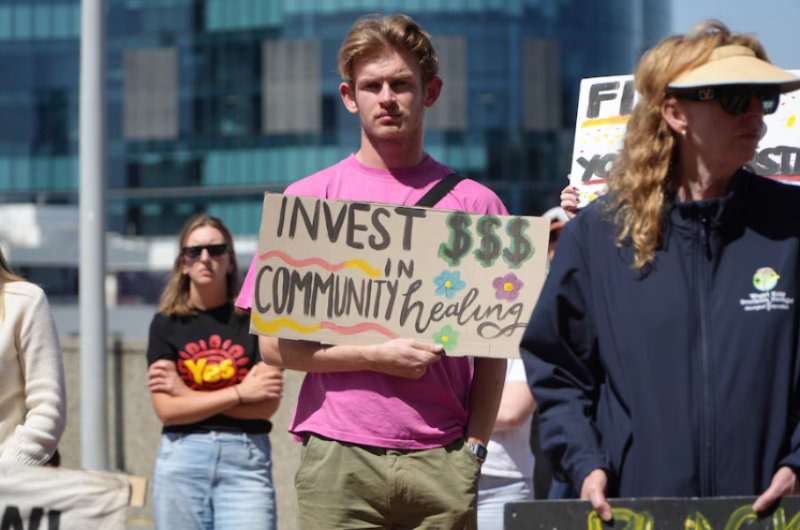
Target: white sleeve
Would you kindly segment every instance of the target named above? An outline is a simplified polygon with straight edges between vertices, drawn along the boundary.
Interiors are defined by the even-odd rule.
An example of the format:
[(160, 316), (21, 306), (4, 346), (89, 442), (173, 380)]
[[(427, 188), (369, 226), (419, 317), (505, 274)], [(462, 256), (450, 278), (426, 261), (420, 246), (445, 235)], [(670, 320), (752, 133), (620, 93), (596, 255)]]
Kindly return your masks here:
[(521, 359), (509, 359), (507, 373), (506, 378), (506, 382), (527, 382), (527, 380), (524, 365)]
[(63, 363), (58, 335), (45, 294), (37, 287), (27, 284), (24, 289), (25, 294), (12, 294), (7, 291), (4, 295), (5, 304), (21, 304), (14, 327), (15, 339), (24, 380), (26, 416), (24, 422), (16, 428), (5, 446), (0, 459), (0, 465), (38, 465), (46, 463), (56, 450), (66, 425), (66, 401)]

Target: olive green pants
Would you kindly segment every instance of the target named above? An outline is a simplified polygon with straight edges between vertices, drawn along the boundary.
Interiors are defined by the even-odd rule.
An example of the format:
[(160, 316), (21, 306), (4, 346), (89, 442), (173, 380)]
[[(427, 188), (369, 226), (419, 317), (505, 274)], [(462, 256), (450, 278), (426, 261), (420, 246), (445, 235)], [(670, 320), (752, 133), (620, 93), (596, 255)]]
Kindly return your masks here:
[(296, 479), (299, 530), (363, 530), (370, 529), (477, 530), (476, 508), (477, 484), (481, 467), (462, 438), (444, 447), (418, 451), (380, 448), (334, 441), (314, 435), (306, 435)]

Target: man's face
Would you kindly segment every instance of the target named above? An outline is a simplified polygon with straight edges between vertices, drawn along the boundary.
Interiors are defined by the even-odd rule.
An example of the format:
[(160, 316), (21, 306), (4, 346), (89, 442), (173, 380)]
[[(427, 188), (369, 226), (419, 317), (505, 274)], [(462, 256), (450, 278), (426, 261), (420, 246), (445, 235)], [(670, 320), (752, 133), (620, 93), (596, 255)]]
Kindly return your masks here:
[(353, 65), (353, 89), (344, 82), (340, 88), (344, 103), (350, 112), (358, 115), (365, 134), (378, 140), (389, 140), (402, 139), (422, 133), (424, 108), (433, 104), (438, 96), (441, 82), (438, 78), (423, 88), (419, 63), (414, 55), (405, 51), (388, 50), (356, 59)]

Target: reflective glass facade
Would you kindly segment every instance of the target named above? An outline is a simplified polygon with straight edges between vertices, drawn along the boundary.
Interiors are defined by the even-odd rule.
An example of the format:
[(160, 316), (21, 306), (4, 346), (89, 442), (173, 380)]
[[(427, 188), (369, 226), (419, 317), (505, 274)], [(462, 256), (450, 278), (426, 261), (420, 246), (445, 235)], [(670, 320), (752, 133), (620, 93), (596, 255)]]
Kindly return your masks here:
[[(281, 191), (287, 184), (339, 161), (358, 148), (360, 133), (357, 120), (343, 108), (338, 92), (336, 52), (353, 20), (364, 13), (404, 11), (430, 32), (440, 53), (445, 93), (427, 117), (426, 150), (448, 166), (495, 189), (513, 213), (536, 214), (555, 204), (569, 166), (579, 82), (582, 77), (629, 73), (641, 52), (665, 35), (670, 19), (668, 0), (107, 0), (107, 38), (109, 230), (139, 236), (176, 234), (188, 215), (203, 210), (222, 217), (236, 234), (254, 234), (258, 231), (262, 194), (266, 190)], [(0, 195), (4, 201), (77, 202), (79, 4), (77, 0), (0, 0), (0, 124)]]

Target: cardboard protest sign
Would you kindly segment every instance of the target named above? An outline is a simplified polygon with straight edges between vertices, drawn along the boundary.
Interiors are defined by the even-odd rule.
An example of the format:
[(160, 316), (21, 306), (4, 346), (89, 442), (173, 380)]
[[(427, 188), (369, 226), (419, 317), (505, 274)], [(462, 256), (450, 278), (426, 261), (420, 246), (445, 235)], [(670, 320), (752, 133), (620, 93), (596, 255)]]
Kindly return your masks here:
[(614, 519), (611, 523), (603, 522), (592, 509), (590, 501), (562, 500), (510, 503), (505, 505), (505, 530), (601, 530), (605, 528), (613, 528), (623, 530), (726, 530), (800, 530), (800, 497), (792, 496), (783, 498), (766, 512), (758, 515), (753, 512), (752, 507), (755, 497), (735, 497), (702, 499), (694, 498), (632, 499), (610, 500)]
[(447, 354), (510, 358), (519, 356), (518, 345), (544, 281), (548, 239), (549, 221), (543, 218), (488, 215), (392, 205), (307, 198), (266, 193), (264, 203), (250, 332), (285, 338), (311, 340), (333, 344), (377, 344), (400, 336), (443, 344)]
[[(109, 473), (97, 473), (40, 467), (0, 467), (0, 530), (32, 529), (47, 530), (124, 529), (126, 524), (126, 512), (129, 505), (143, 505), (143, 495), (146, 488), (144, 479)], [(140, 502), (133, 502), (134, 497), (138, 497)]]
[[(584, 207), (592, 200), (606, 192), (606, 177), (623, 146), (623, 139), (630, 116), (639, 97), (633, 86), (633, 75), (582, 79), (580, 89), (570, 183), (579, 189), (580, 207)], [(764, 117), (765, 126), (764, 133), (753, 161), (749, 165), (749, 169), (755, 173), (787, 183), (800, 183), (800, 91), (781, 95), (781, 103), (776, 113)], [(800, 70), (792, 72), (800, 76)]]

